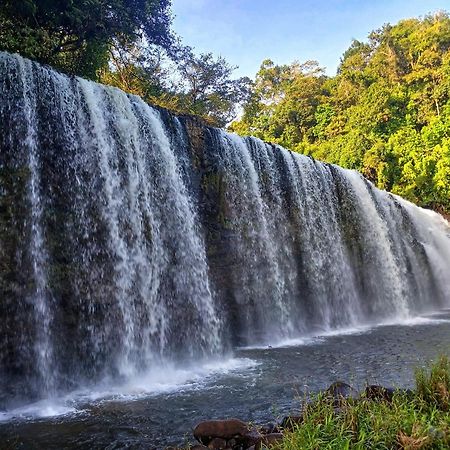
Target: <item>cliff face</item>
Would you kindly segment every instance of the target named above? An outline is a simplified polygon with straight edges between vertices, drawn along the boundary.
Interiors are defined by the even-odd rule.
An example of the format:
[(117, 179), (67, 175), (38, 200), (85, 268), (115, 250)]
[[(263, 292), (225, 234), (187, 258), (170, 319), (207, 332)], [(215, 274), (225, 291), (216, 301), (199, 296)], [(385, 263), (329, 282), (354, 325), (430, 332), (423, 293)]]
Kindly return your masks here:
[(169, 361), (184, 361), (219, 353), (238, 345), (263, 343), (364, 322), (404, 317), (449, 303), (450, 238), (448, 224), (440, 217), (375, 188), (357, 173), (321, 163), (249, 137), (244, 139), (201, 124), (192, 118), (176, 118), (116, 89), (65, 76), (21, 58), (2, 53), (0, 57), (0, 372), (2, 403), (46, 396), (105, 378), (123, 378)]

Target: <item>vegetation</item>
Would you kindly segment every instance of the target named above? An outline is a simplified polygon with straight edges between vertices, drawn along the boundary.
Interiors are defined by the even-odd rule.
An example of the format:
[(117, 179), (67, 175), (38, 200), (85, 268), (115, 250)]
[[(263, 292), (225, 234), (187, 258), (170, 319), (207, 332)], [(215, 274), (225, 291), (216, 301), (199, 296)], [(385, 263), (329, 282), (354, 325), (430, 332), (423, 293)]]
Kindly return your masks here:
[(233, 80), (232, 75), (235, 68), (231, 66), (221, 57), (215, 58), (209, 53), (196, 55), (192, 48), (183, 45), (171, 30), (171, 0), (5, 0), (0, 3), (0, 50), (19, 53), (24, 56), (55, 67), (67, 73), (81, 76), (117, 86), (126, 91), (140, 95), (149, 102), (183, 113), (199, 115), (213, 125), (224, 127), (235, 115), (236, 108), (246, 97), (250, 79), (244, 78)]
[(169, 51), (157, 46), (135, 47), (126, 51), (113, 51), (109, 68), (100, 73), (100, 80), (104, 83), (114, 85), (126, 91), (140, 96), (146, 101), (152, 104), (167, 108), (178, 113), (200, 116), (213, 126), (224, 127), (235, 117), (238, 106), (248, 98), (251, 82), (247, 77), (233, 79), (232, 75), (236, 67), (230, 66), (224, 58), (220, 57), (215, 58), (211, 53), (196, 55), (191, 47), (185, 46), (178, 42), (173, 44)]
[(445, 13), (441, 12), (421, 19), (404, 20), (393, 26), (386, 25), (370, 34), (367, 42), (354, 41), (343, 56), (336, 77), (327, 77), (316, 61), (278, 65), (269, 60), (263, 61), (241, 120), (230, 125), (232, 130), (244, 135), (253, 135), (322, 160), (360, 171), (380, 188), (392, 191), (420, 205), (450, 213), (450, 17)]
[(345, 399), (337, 413), (334, 403), (324, 395), (319, 396), (316, 400), (306, 406), (303, 413), (303, 423), (296, 426), (289, 432), (285, 431), (283, 442), (272, 448), (281, 450), (318, 449), (405, 449), (413, 450), (424, 449), (450, 449), (450, 361), (442, 356), (438, 362), (433, 365), (429, 371), (421, 370), (416, 373), (416, 390), (409, 392), (398, 391), (394, 395), (392, 401), (384, 401), (364, 399), (358, 400)]
[(328, 77), (316, 61), (277, 66), (270, 59), (263, 62), (253, 84), (248, 78), (232, 79), (234, 68), (221, 57), (216, 58), (210, 53), (197, 55), (192, 48), (183, 45), (171, 30), (171, 0), (3, 0), (0, 5), (0, 50), (16, 52), (69, 73), (91, 78), (141, 96), (148, 102), (179, 112), (201, 116), (211, 125), (225, 127), (235, 116), (240, 105), (244, 105), (243, 118), (230, 124), (231, 130), (245, 135), (250, 134), (322, 160), (360, 171), (380, 188), (392, 191), (420, 205), (450, 214), (450, 18), (444, 11), (421, 19), (404, 20), (393, 26), (386, 25), (370, 34), (367, 42), (354, 41), (343, 56), (336, 76)]
[(0, 5), (0, 35), (1, 49), (11, 52), (18, 52), (24, 56), (58, 68), (68, 72), (91, 78), (95, 77), (98, 70), (107, 65), (110, 49), (114, 46), (124, 47), (143, 39), (150, 44), (154, 44), (169, 48), (173, 39), (170, 32), (170, 0), (3, 0)]

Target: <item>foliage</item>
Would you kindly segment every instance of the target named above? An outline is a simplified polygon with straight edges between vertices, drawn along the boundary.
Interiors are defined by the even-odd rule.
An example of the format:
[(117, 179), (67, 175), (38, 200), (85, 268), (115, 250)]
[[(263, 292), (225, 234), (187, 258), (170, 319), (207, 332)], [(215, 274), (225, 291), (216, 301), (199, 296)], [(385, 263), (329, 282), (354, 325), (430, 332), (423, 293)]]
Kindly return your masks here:
[(172, 39), (170, 29), (171, 17), (169, 8), (171, 0), (20, 0), (3, 0), (0, 4), (0, 50), (20, 53), (25, 56), (56, 67), (64, 71), (95, 79), (97, 70), (107, 65), (111, 44), (122, 45), (144, 39), (149, 43), (160, 45), (166, 48), (170, 46)]
[(416, 393), (418, 397), (422, 402), (430, 407), (435, 407), (443, 411), (450, 411), (450, 362), (448, 358), (442, 355), (437, 362), (433, 365), (429, 371), (422, 368), (416, 371)]
[(233, 123), (232, 129), (242, 134), (251, 134), (268, 141), (272, 141), (285, 146), (295, 145), (311, 137), (314, 132), (313, 128), (317, 121), (316, 114), (319, 105), (324, 78), (322, 69), (313, 61), (308, 61), (303, 64), (296, 62), (290, 65), (276, 66), (271, 60), (267, 60), (262, 63), (261, 69), (256, 76), (254, 88), (245, 109), (242, 121)]
[(182, 45), (170, 30), (171, 21), (170, 0), (5, 0), (0, 3), (0, 50), (19, 53), (24, 56), (55, 67), (65, 72), (96, 80), (119, 87), (127, 92), (139, 95), (149, 102), (182, 113), (199, 115), (212, 125), (224, 126), (235, 117), (239, 104), (246, 99), (250, 84), (249, 78), (232, 79), (234, 68), (221, 57), (216, 58), (210, 53), (196, 55), (191, 47)]
[(426, 449), (447, 449), (450, 445), (450, 414), (449, 409), (450, 387), (450, 364), (447, 358), (443, 357), (428, 370), (419, 370), (416, 375), (416, 388), (413, 392), (396, 391), (391, 402), (365, 399), (345, 401), (338, 412), (331, 400), (322, 394), (306, 405), (303, 411), (303, 422), (290, 432), (285, 432), (283, 442), (274, 448), (281, 450), (308, 449), (407, 449), (411, 450)]
[(213, 123), (219, 126), (224, 126), (236, 116), (236, 105), (246, 98), (251, 81), (247, 78), (231, 79), (232, 72), (237, 68), (229, 65), (224, 58), (220, 57), (215, 58), (211, 53), (206, 53), (195, 56), (189, 47), (185, 52), (178, 67), (180, 78), (178, 89), (182, 111), (208, 118)]
[(253, 134), (264, 139), (332, 163), (359, 170), (379, 187), (390, 190), (422, 206), (434, 208), (443, 212), (450, 212), (450, 18), (446, 13), (440, 12), (421, 19), (406, 19), (395, 25), (386, 25), (370, 34), (367, 42), (354, 41), (343, 56), (336, 77), (325, 77), (323, 70), (314, 62), (278, 66), (269, 60), (263, 61), (249, 100), (245, 105), (242, 119), (230, 125), (230, 129), (241, 134)]
[(125, 51), (116, 48), (112, 53), (112, 63), (109, 69), (102, 72), (100, 79), (104, 83), (114, 85), (126, 91), (140, 96), (151, 104), (158, 105), (179, 113), (195, 115), (202, 117), (211, 125), (223, 127), (236, 116), (238, 105), (246, 100), (252, 82), (247, 78), (232, 79), (232, 74), (235, 68), (229, 65), (225, 59), (220, 56), (216, 58), (210, 53), (196, 55), (191, 47), (184, 46), (177, 42), (168, 52), (160, 47), (147, 45), (145, 47), (131, 46)]

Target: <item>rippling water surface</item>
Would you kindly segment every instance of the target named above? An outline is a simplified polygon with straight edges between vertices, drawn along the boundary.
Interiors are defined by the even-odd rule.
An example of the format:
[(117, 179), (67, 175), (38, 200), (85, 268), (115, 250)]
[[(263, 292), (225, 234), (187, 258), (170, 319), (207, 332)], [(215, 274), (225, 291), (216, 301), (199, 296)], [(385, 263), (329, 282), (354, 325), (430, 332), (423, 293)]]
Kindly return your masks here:
[(365, 383), (381, 383), (388, 386), (413, 387), (414, 368), (421, 366), (441, 353), (450, 354), (450, 311), (446, 310), (434, 315), (415, 319), (407, 323), (386, 325), (373, 328), (365, 327), (320, 336), (288, 341), (272, 347), (239, 349), (230, 358), (182, 369), (174, 367), (131, 381), (121, 386), (99, 386), (97, 390), (75, 393), (65, 399), (39, 403), (4, 413), (0, 417), (0, 448), (39, 449), (73, 449), (163, 448), (170, 445), (181, 445), (191, 440), (190, 431), (198, 420), (209, 418), (237, 417), (257, 423), (279, 419), (285, 414), (298, 410), (304, 392), (322, 390), (335, 380), (346, 380), (361, 389)]

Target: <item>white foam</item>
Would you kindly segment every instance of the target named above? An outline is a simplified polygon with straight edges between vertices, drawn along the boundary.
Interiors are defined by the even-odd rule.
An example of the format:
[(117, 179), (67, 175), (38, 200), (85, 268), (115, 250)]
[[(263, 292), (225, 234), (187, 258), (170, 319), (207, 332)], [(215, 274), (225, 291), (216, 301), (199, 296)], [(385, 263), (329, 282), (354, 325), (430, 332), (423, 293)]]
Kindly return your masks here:
[(381, 323), (380, 326), (398, 325), (405, 326), (430, 325), (433, 325), (441, 323), (450, 323), (450, 319), (439, 318), (435, 317), (430, 317), (419, 316), (415, 317), (400, 320), (402, 321), (389, 321)]
[[(57, 399), (47, 399), (43, 400), (0, 413), (0, 422), (15, 420), (28, 420), (57, 417), (79, 413), (83, 413), (86, 403), (117, 401), (131, 401), (157, 395), (201, 389), (207, 389), (211, 385), (217, 386), (222, 376), (233, 374), (240, 377), (244, 376), (261, 363), (249, 358), (224, 357), (219, 359), (200, 362), (183, 367), (167, 363), (145, 373), (129, 378), (125, 383), (115, 384), (105, 381), (92, 389), (76, 391)], [(337, 336), (362, 334), (379, 327), (396, 325), (405, 326), (435, 325), (442, 323), (450, 323), (450, 319), (431, 316), (414, 317), (352, 327), (322, 331), (313, 336), (307, 336), (282, 340), (270, 345), (259, 345), (243, 347), (240, 350), (257, 350), (316, 345), (323, 343), (329, 338)]]
[(184, 367), (180, 367), (170, 364), (163, 365), (154, 370), (129, 378), (124, 384), (111, 386), (104, 391), (92, 392), (88, 395), (90, 400), (105, 399), (121, 399), (128, 400), (169, 393), (204, 388), (212, 380), (224, 375), (229, 375), (234, 372), (240, 375), (244, 372), (260, 364), (250, 358), (228, 358), (230, 359), (212, 360), (208, 361), (201, 364)]
[[(271, 344), (263, 344), (241, 347), (240, 350), (255, 350), (272, 349), (307, 346), (319, 344), (326, 341), (327, 338), (339, 336), (363, 334), (380, 327), (397, 325), (402, 326), (434, 325), (444, 323), (450, 323), (450, 319), (434, 317), (430, 316), (402, 317), (398, 317), (392, 320), (388, 320), (377, 323), (365, 324), (357, 326), (342, 328), (332, 329), (319, 332), (313, 335), (283, 339)], [(434, 313), (439, 315), (439, 312)]]
[(7, 411), (0, 412), (0, 422), (22, 419), (22, 420), (33, 419), (52, 418), (50, 417), (62, 416), (75, 413), (77, 412), (76, 408), (64, 399), (46, 399)]
[(141, 375), (132, 377), (122, 384), (111, 384), (106, 381), (88, 390), (79, 390), (57, 399), (47, 399), (7, 411), (0, 412), (0, 422), (15, 420), (24, 420), (48, 418), (78, 413), (82, 413), (87, 403), (115, 401), (130, 401), (157, 395), (190, 390), (205, 389), (211, 381), (218, 379), (222, 376), (234, 373), (241, 376), (247, 371), (259, 365), (256, 361), (248, 358), (235, 358), (231, 357), (208, 361), (185, 367), (179, 367), (173, 364), (166, 364)]
[(321, 337), (317, 336), (308, 337), (300, 337), (286, 338), (276, 342), (269, 344), (268, 343), (262, 344), (256, 344), (247, 346), (243, 346), (238, 349), (241, 350), (259, 350), (289, 347), (298, 346), (314, 345), (321, 341)]

